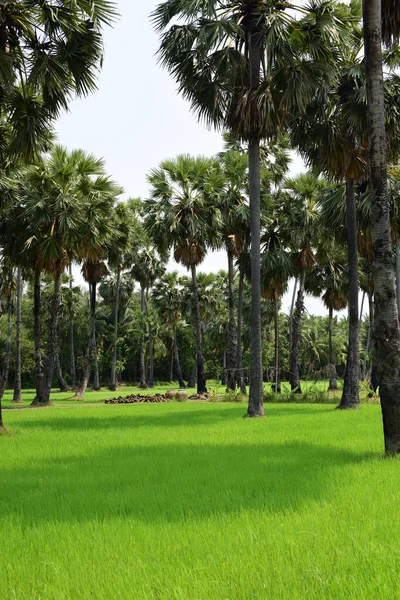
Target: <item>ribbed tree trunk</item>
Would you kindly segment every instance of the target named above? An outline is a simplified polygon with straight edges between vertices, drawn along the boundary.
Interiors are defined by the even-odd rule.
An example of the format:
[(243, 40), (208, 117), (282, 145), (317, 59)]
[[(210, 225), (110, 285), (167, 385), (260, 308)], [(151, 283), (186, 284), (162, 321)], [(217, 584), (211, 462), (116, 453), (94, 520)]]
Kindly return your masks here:
[(94, 337), (94, 365), (93, 390), (96, 391), (100, 391), (101, 387), (100, 386), (99, 373), (98, 358), (97, 345), (96, 332), (95, 330)]
[(329, 380), (328, 391), (333, 391), (337, 390), (337, 375), (335, 361), (334, 338), (334, 324), (333, 309), (331, 306), (329, 309)]
[(280, 371), (279, 362), (279, 299), (276, 293), (274, 296), (274, 335), (275, 339), (274, 354), (274, 368), (275, 372), (274, 377), (274, 382), (273, 389), (275, 393), (281, 393)]
[(397, 307), (399, 318), (400, 320), (400, 239), (397, 243), (396, 248), (396, 293)]
[(111, 370), (111, 379), (109, 387), (109, 390), (116, 391), (116, 373), (117, 353), (118, 331), (119, 304), (120, 287), (121, 279), (121, 268), (118, 264), (117, 272), (116, 289), (116, 293), (114, 311), (114, 329), (113, 350), (113, 354)]
[(194, 364), (190, 374), (187, 386), (188, 388), (192, 388), (196, 386), (196, 380), (197, 382), (196, 376), (197, 378), (197, 360)]
[(88, 348), (84, 376), (81, 385), (76, 394), (75, 398), (81, 398), (85, 395), (90, 377), (94, 355), (95, 343), (95, 332), (96, 310), (96, 283), (92, 283), (94, 284), (89, 284), (90, 302), (90, 328)]
[(302, 318), (304, 311), (304, 297), (305, 273), (301, 272), (299, 279), (299, 285), (293, 318), (292, 331), (292, 345), (290, 353), (289, 365), (291, 390), (297, 393), (302, 394), (299, 369), (299, 356), (301, 341), (301, 330)]
[(39, 403), (35, 398), (33, 404), (49, 405), (50, 401), (50, 396), (54, 369), (58, 343), (58, 324), (61, 299), (61, 271), (55, 275), (54, 282), (54, 288), (48, 334), (47, 348), (44, 373), (42, 399)]
[(145, 286), (141, 282), (141, 308), (143, 324), (142, 325), (142, 338), (140, 356), (140, 388), (145, 389), (148, 387), (147, 382), (146, 366), (145, 355), (145, 339), (146, 335), (145, 314)]
[(16, 344), (15, 367), (15, 377), (13, 397), (13, 403), (22, 403), (22, 394), (21, 371), (21, 321), (22, 313), (21, 315), (22, 299), (22, 276), (21, 267), (18, 267), (17, 272), (16, 308)]
[(227, 252), (228, 258), (228, 300), (229, 312), (228, 335), (227, 364), (226, 389), (235, 390), (236, 386), (236, 375), (235, 371), (236, 367), (236, 353), (237, 335), (235, 317), (234, 285), (234, 259), (232, 251), (228, 248)]
[(291, 352), (292, 344), (293, 321), (293, 316), (296, 298), (298, 280), (296, 276), (294, 279), (294, 284), (291, 303), (289, 318), (289, 353)]
[(226, 386), (226, 382), (227, 364), (227, 353), (225, 350), (223, 353), (222, 361), (223, 365), (222, 363), (221, 383), (221, 386)]
[(364, 352), (364, 358), (363, 362), (361, 379), (364, 381), (366, 376), (368, 354), (370, 349), (371, 337), (373, 326), (373, 297), (372, 293), (368, 294), (369, 306), (369, 324), (367, 336), (366, 344)]
[(68, 385), (65, 380), (62, 373), (61, 365), (60, 360), (59, 353), (57, 350), (55, 357), (55, 370), (58, 383), (61, 392), (65, 392), (69, 391), (69, 389)]
[[(0, 400), (2, 399), (7, 385), (9, 369), (10, 357), (11, 349), (12, 327), (12, 318), (13, 306), (12, 297), (10, 296), (7, 301), (7, 336), (6, 341), (5, 354), (0, 380)], [(11, 277), (12, 280), (12, 274)]]
[[(70, 350), (71, 372), (71, 385), (73, 390), (76, 390), (76, 384), (77, 386), (76, 377), (76, 364), (75, 360), (74, 337), (74, 322), (71, 317), (70, 326)], [(72, 265), (70, 262), (69, 269), (69, 274), (70, 276), (69, 287), (72, 292), (73, 285), (72, 272)]]
[[(371, 219), (373, 262), (374, 302), (375, 308), (373, 336), (374, 340), (373, 345), (375, 360), (377, 366), (386, 452), (391, 454), (400, 452), (400, 331), (397, 308), (392, 254), (390, 224), (390, 208), (387, 184), (385, 119), (381, 40), (381, 4), (379, 0), (364, 0), (363, 6), (365, 53), (367, 92), (369, 153), (370, 179), (372, 193), (371, 202)], [(398, 10), (394, 4), (392, 10)]]
[(196, 354), (197, 376), (197, 394), (206, 393), (207, 391), (205, 374), (204, 369), (202, 346), (201, 321), (200, 317), (199, 298), (197, 279), (196, 266), (191, 264), (191, 269), (193, 288), (193, 298), (195, 322), (196, 340)]
[(154, 344), (151, 325), (149, 315), (147, 299), (145, 296), (145, 307), (147, 326), (148, 333), (149, 351), (149, 371), (148, 388), (154, 388)]
[(179, 353), (179, 349), (177, 341), (177, 338), (176, 327), (174, 327), (173, 337), (174, 355), (175, 369), (176, 375), (178, 379), (180, 388), (186, 388), (185, 383), (183, 379), (180, 361)]
[(354, 181), (346, 180), (346, 189), (347, 239), (349, 274), (349, 317), (348, 340), (348, 348), (343, 390), (341, 399), (338, 409), (350, 409), (359, 407), (359, 325), (358, 302), (358, 271), (357, 238), (356, 199)]
[[(247, 417), (264, 417), (263, 396), (263, 378), (261, 332), (261, 286), (260, 277), (261, 273), (260, 256), (260, 224), (261, 220), (260, 199), (260, 137), (252, 135), (249, 140), (248, 152), (249, 164), (250, 229), (251, 233), (251, 334), (250, 357), (250, 387)], [(260, 32), (252, 30), (249, 33), (249, 54), (248, 58), (249, 70), (249, 89), (256, 89), (260, 82), (260, 70), (262, 50), (262, 41)], [(254, 13), (252, 25), (257, 25), (257, 17)], [(256, 10), (252, 6), (249, 10)]]
[(361, 326), (364, 309), (364, 306), (366, 293), (367, 292), (363, 291), (362, 296), (360, 311), (360, 315), (359, 319), (360, 323), (360, 328)]
[(34, 280), (34, 345), (35, 367), (35, 379), (36, 395), (33, 403), (41, 404), (43, 391), (43, 376), (44, 378), (41, 350), (41, 274), (39, 271), (35, 271)]
[(241, 260), (239, 271), (238, 305), (237, 310), (237, 335), (236, 358), (236, 373), (238, 386), (242, 394), (247, 394), (247, 392), (243, 370), (242, 347), (242, 326), (243, 304), (244, 278), (245, 275), (244, 270), (244, 266)]

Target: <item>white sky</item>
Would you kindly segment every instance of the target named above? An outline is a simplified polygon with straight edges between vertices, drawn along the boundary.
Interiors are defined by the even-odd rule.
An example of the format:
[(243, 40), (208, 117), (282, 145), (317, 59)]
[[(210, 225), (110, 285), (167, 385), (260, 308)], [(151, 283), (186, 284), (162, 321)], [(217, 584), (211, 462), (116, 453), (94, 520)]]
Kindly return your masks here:
[[(70, 149), (81, 148), (105, 159), (108, 172), (124, 187), (127, 197), (145, 197), (148, 192), (146, 176), (150, 169), (157, 166), (161, 160), (183, 153), (212, 156), (222, 149), (222, 139), (219, 133), (207, 130), (204, 125), (198, 123), (189, 106), (176, 92), (176, 84), (166, 71), (159, 68), (155, 55), (157, 48), (157, 38), (149, 21), (149, 15), (158, 3), (158, 0), (135, 2), (131, 0), (119, 0), (117, 4), (121, 17), (115, 27), (105, 31), (105, 57), (103, 69), (98, 82), (98, 91), (90, 97), (72, 102), (69, 113), (62, 116), (56, 126), (58, 141)], [(209, 254), (200, 269), (209, 273), (227, 268), (225, 253), (219, 252)], [(326, 314), (326, 310), (318, 299), (306, 298), (306, 309), (313, 314)], [(304, 169), (299, 158), (294, 159), (291, 170), (293, 175)], [(283, 300), (283, 310), (287, 311), (290, 301), (290, 290)], [(182, 270), (175, 263), (171, 262), (170, 269)]]

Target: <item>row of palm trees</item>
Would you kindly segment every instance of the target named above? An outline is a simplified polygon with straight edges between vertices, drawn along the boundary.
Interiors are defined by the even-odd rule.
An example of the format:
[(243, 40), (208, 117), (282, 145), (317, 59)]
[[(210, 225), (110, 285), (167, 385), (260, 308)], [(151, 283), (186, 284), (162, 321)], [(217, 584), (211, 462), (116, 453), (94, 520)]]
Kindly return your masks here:
[[(348, 363), (341, 407), (349, 408), (358, 405), (354, 383), (358, 359), (354, 343), (358, 337), (356, 227), (356, 188), (366, 183), (371, 193), (371, 242), (373, 292), (375, 302), (374, 335), (375, 359), (379, 379), (387, 452), (397, 452), (400, 447), (400, 357), (400, 336), (392, 259), (390, 209), (386, 172), (386, 160), (397, 160), (398, 128), (395, 108), (398, 102), (396, 74), (383, 77), (383, 58), (391, 69), (396, 66), (396, 43), (399, 33), (395, 4), (384, 4), (383, 35), (388, 51), (382, 56), (380, 0), (364, 0), (363, 15), (357, 2), (347, 6), (331, 0), (314, 0), (307, 8), (261, 0), (239, 0), (234, 3), (165, 0), (153, 13), (154, 24), (160, 35), (160, 59), (178, 81), (180, 92), (187, 98), (198, 115), (212, 125), (223, 128), (244, 146), (248, 155), (247, 192), (249, 199), (249, 234), (242, 242), (236, 232), (224, 232), (228, 258), (241, 244), (250, 245), (252, 310), (251, 368), (248, 416), (263, 416), (260, 301), (262, 291), (261, 266), (263, 179), (262, 160), (283, 133), (315, 169), (346, 183), (346, 203), (350, 314)], [(112, 4), (103, 0), (84, 0), (55, 7), (50, 1), (33, 2), (28, 6), (9, 2), (1, 8), (0, 64), (3, 81), (1, 102), (3, 165), (2, 189), (4, 201), (13, 197), (13, 184), (6, 178), (8, 168), (31, 166), (32, 183), (43, 195), (51, 195), (51, 187), (42, 182), (34, 163), (38, 152), (51, 146), (51, 123), (61, 108), (66, 108), (72, 93), (85, 94), (93, 90), (102, 54), (102, 27), (115, 17)], [(96, 221), (90, 203), (67, 218), (61, 217), (62, 201), (56, 200), (40, 225), (46, 231), (52, 215), (53, 224), (44, 243), (38, 243), (34, 230), (24, 244), (24, 251), (35, 257), (35, 275), (49, 268), (40, 251), (53, 253), (54, 297), (44, 371), (40, 369), (40, 318), (36, 315), (36, 346), (39, 401), (47, 401), (54, 365), (60, 273), (73, 260), (84, 261), (86, 276), (91, 285), (92, 315), (107, 246), (118, 246), (110, 241), (113, 233), (103, 235), (100, 226), (88, 227), (84, 238), (68, 233), (80, 219), (87, 224)], [(205, 178), (205, 160), (195, 158), (193, 188), (185, 193), (185, 208), (181, 215), (181, 223), (168, 243), (155, 230), (175, 211), (158, 209), (159, 204), (176, 203), (176, 194), (170, 193), (181, 180), (170, 178), (176, 166), (168, 160), (150, 175), (151, 196), (146, 207), (149, 213), (146, 226), (160, 252), (173, 248), (176, 259), (190, 268), (196, 300), (196, 268), (209, 242), (194, 241), (199, 223), (212, 220), (212, 233), (220, 215), (213, 209), (206, 219), (203, 206), (189, 229), (184, 226), (192, 210), (190, 199), (198, 191), (205, 205), (211, 197), (224, 197), (223, 169), (207, 163), (209, 177)], [(293, 359), (295, 363), (306, 275), (314, 259), (311, 245), (305, 238), (298, 251), (299, 289), (292, 326)], [(199, 316), (195, 304), (198, 381), (205, 387), (201, 356)], [(94, 174), (82, 179), (82, 193), (92, 186), (94, 177), (101, 188), (102, 176)], [(103, 241), (104, 249), (98, 257), (86, 250), (95, 239)], [(92, 326), (87, 361), (87, 371), (95, 354), (95, 337)], [(92, 193), (100, 211), (110, 203), (102, 195), (102, 189)], [(270, 248), (280, 248), (283, 261), (287, 241), (279, 245), (271, 237)], [(299, 383), (293, 362), (293, 385)], [(20, 204), (26, 214), (29, 199)], [(234, 352), (230, 352), (229, 363), (232, 368)], [(359, 58), (363, 38), (364, 58)], [(232, 318), (230, 339), (234, 340)], [(112, 183), (105, 177), (104, 187)], [(33, 208), (30, 216), (38, 217)]]
[[(386, 174), (387, 151), (395, 147), (385, 133), (385, 118), (388, 132), (396, 123), (384, 102), (388, 79), (383, 77), (382, 37), (381, 28), (383, 19), (383, 38), (389, 49), (388, 56), (393, 66), (393, 47), (400, 34), (397, 2), (386, 2), (382, 12), (380, 0), (364, 0), (362, 16), (359, 3), (345, 5), (325, 0), (316, 0), (306, 7), (259, 0), (241, 1), (231, 3), (164, 0), (153, 13), (154, 25), (160, 36), (159, 57), (178, 83), (180, 92), (188, 99), (200, 118), (217, 127), (223, 127), (248, 143), (252, 271), (252, 368), (248, 416), (263, 416), (260, 311), (260, 140), (272, 141), (282, 132), (291, 133), (292, 140), (313, 166), (345, 181), (347, 190), (349, 259), (351, 278), (349, 342), (356, 337), (355, 289), (357, 262), (354, 251), (355, 220), (354, 185), (360, 176), (369, 183), (372, 197), (371, 220), (375, 306), (376, 314), (374, 332), (376, 363), (379, 374), (386, 450), (391, 453), (400, 451), (400, 331), (397, 313), (390, 233), (389, 202)], [(354, 390), (348, 380), (342, 406), (348, 409), (357, 404)], [(353, 101), (366, 105), (368, 117), (363, 130)], [(353, 379), (357, 356), (350, 351), (346, 378)], [(309, 130), (324, 137), (309, 147), (308, 135), (303, 134)], [(358, 53), (363, 39), (365, 47), (363, 60)], [(358, 76), (365, 70), (365, 79)]]

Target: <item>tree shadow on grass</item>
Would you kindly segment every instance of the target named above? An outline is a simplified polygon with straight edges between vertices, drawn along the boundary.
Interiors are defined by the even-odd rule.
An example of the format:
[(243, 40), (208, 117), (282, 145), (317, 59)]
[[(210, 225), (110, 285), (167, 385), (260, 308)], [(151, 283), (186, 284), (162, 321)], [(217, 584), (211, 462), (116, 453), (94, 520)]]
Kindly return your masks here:
[(41, 522), (57, 521), (66, 522), (102, 521), (115, 518), (133, 518), (146, 523), (195, 521), (248, 511), (271, 513), (300, 509), (305, 503), (331, 497), (340, 486), (342, 471), (372, 457), (332, 447), (300, 443), (278, 444), (210, 445), (173, 443), (142, 447), (118, 447), (96, 453), (46, 460), (28, 467), (11, 469), (0, 468), (1, 494), (0, 509), (2, 517), (14, 515), (24, 524), (33, 526)]
[[(33, 412), (28, 417), (24, 415), (23, 427), (57, 430), (80, 430), (137, 429), (143, 427), (190, 427), (214, 425), (220, 420), (237, 420), (244, 416), (246, 411), (244, 405), (236, 405), (232, 406), (226, 405), (218, 407), (214, 404), (210, 405), (208, 409), (193, 405), (185, 405), (186, 410), (182, 410), (182, 405), (177, 405), (175, 410), (163, 411), (164, 405), (158, 411), (159, 405), (146, 405), (146, 413), (138, 412), (137, 408), (143, 405), (121, 405), (117, 408), (113, 406), (107, 407), (109, 411), (106, 417), (103, 412), (101, 416), (94, 412), (90, 415), (76, 412), (61, 417), (58, 413), (47, 414), (48, 418), (44, 419)], [(285, 407), (274, 407), (265, 415), (269, 418), (286, 417), (301, 415), (313, 415), (317, 417), (324, 413), (334, 413), (332, 406), (324, 406), (317, 409), (310, 407), (299, 408), (291, 406), (289, 409)], [(111, 414), (114, 409), (122, 408), (123, 413), (118, 410), (118, 414)], [(167, 405), (169, 410), (171, 405)]]

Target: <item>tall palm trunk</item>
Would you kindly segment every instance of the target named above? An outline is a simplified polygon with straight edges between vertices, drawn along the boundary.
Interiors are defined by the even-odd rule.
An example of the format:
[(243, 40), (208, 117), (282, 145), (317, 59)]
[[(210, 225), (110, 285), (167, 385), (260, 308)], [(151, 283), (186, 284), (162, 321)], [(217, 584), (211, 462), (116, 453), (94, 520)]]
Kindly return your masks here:
[(228, 258), (228, 302), (229, 312), (228, 335), (227, 364), (227, 372), (226, 383), (227, 389), (235, 390), (236, 386), (236, 378), (235, 374), (236, 362), (236, 350), (237, 336), (235, 318), (234, 284), (234, 259), (232, 251), (228, 248), (227, 252)]
[(349, 317), (348, 340), (348, 348), (343, 391), (340, 403), (338, 409), (350, 409), (359, 407), (359, 326), (358, 303), (358, 267), (357, 244), (357, 228), (355, 188), (353, 180), (346, 180), (346, 187), (347, 238), (349, 273)]
[(50, 402), (50, 396), (54, 369), (58, 343), (58, 326), (61, 298), (61, 272), (57, 272), (54, 279), (54, 290), (51, 309), (51, 313), (49, 325), (47, 347), (43, 385), (43, 389), (41, 401), (34, 400), (34, 404), (48, 405)]
[(192, 388), (196, 386), (197, 378), (197, 360), (196, 360), (194, 365), (193, 366), (189, 377), (187, 386), (188, 388)]
[(151, 325), (148, 308), (147, 298), (145, 296), (145, 307), (147, 326), (148, 333), (149, 353), (149, 371), (148, 388), (154, 388), (154, 344)]
[(361, 325), (363, 316), (364, 308), (365, 299), (366, 293), (367, 292), (363, 291), (362, 296), (360, 311), (359, 322), (360, 320), (360, 327)]
[(243, 370), (242, 347), (242, 326), (243, 304), (244, 278), (245, 275), (243, 262), (241, 259), (239, 270), (239, 283), (238, 296), (237, 319), (237, 335), (236, 358), (236, 373), (238, 386), (242, 394), (246, 394), (247, 392)]
[(370, 180), (372, 192), (371, 205), (371, 221), (373, 264), (374, 302), (375, 308), (373, 338), (374, 355), (377, 368), (384, 430), (385, 448), (387, 453), (400, 453), (400, 331), (397, 308), (390, 230), (390, 209), (387, 183), (385, 119), (381, 39), (381, 2), (377, 0), (364, 0), (363, 5), (365, 52), (367, 92)]
[(119, 264), (117, 270), (116, 290), (116, 294), (114, 312), (114, 329), (113, 350), (113, 354), (111, 370), (111, 379), (109, 387), (109, 390), (114, 391), (116, 390), (116, 373), (117, 353), (118, 331), (119, 304), (120, 287), (121, 279), (121, 268)]
[(293, 329), (293, 316), (296, 298), (297, 289), (298, 281), (297, 277), (295, 277), (290, 310), (289, 319), (289, 352), (291, 352), (292, 345)]
[(98, 359), (97, 344), (96, 333), (95, 331), (94, 338), (94, 371), (93, 386), (93, 390), (96, 391), (100, 391), (101, 387), (100, 386), (99, 372)]
[(337, 375), (335, 362), (334, 339), (334, 325), (333, 308), (329, 306), (329, 380), (328, 391), (335, 391), (337, 388)]
[(292, 335), (292, 345), (290, 353), (289, 365), (290, 373), (290, 381), (292, 392), (302, 394), (299, 369), (299, 356), (301, 340), (301, 323), (304, 310), (304, 298), (305, 276), (305, 272), (301, 272), (299, 279), (299, 287), (293, 316)]
[(179, 383), (179, 387), (182, 388), (186, 388), (185, 383), (183, 379), (180, 361), (179, 350), (177, 339), (176, 327), (174, 327), (173, 336), (174, 356), (175, 370)]
[(144, 389), (148, 387), (147, 382), (146, 366), (145, 355), (145, 339), (146, 335), (145, 314), (146, 307), (145, 296), (145, 287), (143, 283), (141, 283), (141, 309), (143, 322), (142, 325), (142, 339), (140, 355), (140, 388)]
[[(260, 223), (261, 219), (260, 200), (260, 135), (252, 134), (249, 140), (248, 152), (249, 162), (249, 187), (250, 209), (251, 251), (251, 334), (250, 357), (251, 362), (250, 369), (250, 389), (247, 416), (252, 417), (264, 416), (263, 397), (263, 381), (261, 331), (261, 285), (260, 278), (261, 274), (260, 253)], [(261, 35), (257, 28), (258, 18), (255, 13), (250, 21), (248, 61), (249, 71), (249, 86), (250, 90), (258, 88), (260, 82), (260, 70), (262, 50), (262, 42)]]
[[(71, 381), (72, 389), (76, 390), (76, 364), (75, 360), (74, 337), (74, 321), (71, 317), (70, 326), (70, 350), (71, 372)], [(70, 262), (69, 269), (69, 277), (70, 275), (69, 288), (72, 293), (73, 284), (72, 273), (72, 265)]]
[(41, 275), (40, 271), (35, 270), (34, 279), (34, 345), (35, 367), (35, 379), (36, 395), (33, 403), (41, 404), (42, 400), (43, 386), (43, 376), (44, 378), (41, 348), (41, 280), (40, 282)]
[(274, 297), (274, 334), (275, 338), (274, 359), (274, 366), (275, 374), (274, 389), (275, 393), (280, 393), (281, 391), (280, 375), (279, 360), (279, 299), (277, 294), (275, 292)]
[(76, 394), (76, 398), (81, 398), (85, 395), (87, 388), (91, 372), (94, 355), (95, 343), (95, 333), (96, 311), (96, 283), (91, 283), (93, 284), (89, 284), (90, 302), (90, 328), (89, 339), (85, 370), (83, 379), (80, 387)]
[(61, 392), (67, 392), (69, 389), (68, 385), (65, 380), (63, 376), (61, 366), (59, 353), (57, 350), (55, 357), (55, 371), (59, 387)]
[(369, 306), (369, 324), (366, 343), (364, 353), (364, 358), (363, 362), (361, 379), (364, 381), (366, 376), (367, 363), (368, 355), (370, 348), (371, 339), (371, 335), (373, 327), (373, 297), (372, 293), (368, 294)]
[[(7, 336), (6, 341), (5, 354), (0, 380), (0, 400), (2, 399), (7, 385), (9, 369), (10, 358), (11, 348), (12, 326), (12, 319), (13, 305), (12, 298), (11, 294), (7, 300)], [(12, 274), (11, 277), (12, 280)]]
[(197, 393), (199, 394), (208, 392), (207, 391), (203, 360), (202, 343), (201, 324), (199, 302), (199, 295), (197, 281), (196, 265), (191, 265), (191, 269), (193, 288), (194, 317), (195, 319), (196, 343), (196, 354), (197, 376)]
[(396, 248), (396, 291), (397, 307), (399, 318), (400, 320), (400, 239), (397, 243)]
[(16, 344), (15, 367), (15, 377), (13, 397), (13, 402), (18, 403), (22, 402), (22, 394), (21, 371), (21, 324), (22, 290), (22, 276), (21, 267), (18, 267), (17, 272), (16, 308)]

